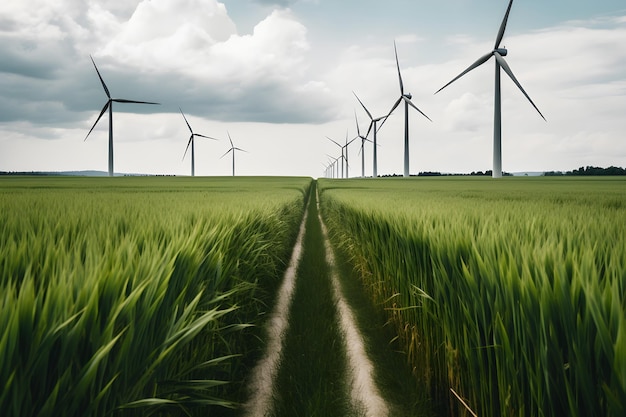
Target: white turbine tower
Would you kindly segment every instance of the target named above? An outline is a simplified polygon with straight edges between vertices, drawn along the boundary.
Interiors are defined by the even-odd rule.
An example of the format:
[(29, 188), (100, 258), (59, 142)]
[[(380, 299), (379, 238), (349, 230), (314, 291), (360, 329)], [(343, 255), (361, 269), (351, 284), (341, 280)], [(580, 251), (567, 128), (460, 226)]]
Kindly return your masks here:
[(194, 137), (201, 137), (213, 140), (217, 140), (217, 139), (200, 134), (194, 133), (181, 108), (179, 106), (179, 109), (191, 133), (183, 158), (183, 161), (189, 148), (191, 145), (191, 176), (195, 176), (195, 146)]
[(404, 87), (399, 65), (396, 45), (394, 40), (394, 48), (400, 87), (400, 96), (388, 114), (388, 118), (391, 114), (399, 105), (403, 100), (405, 105), (405, 126), (404, 149), (404, 170), (403, 177), (410, 177), (409, 168), (409, 106), (411, 106), (430, 121), (433, 121), (411, 102), (412, 94), (404, 92)]
[(487, 62), (492, 56), (495, 57), (495, 88), (494, 111), (494, 128), (493, 151), (493, 163), (492, 178), (502, 178), (502, 173), (501, 131), (501, 78), (500, 69), (502, 68), (524, 95), (543, 119), (546, 120), (542, 114), (516, 78), (509, 66), (503, 57), (507, 55), (508, 51), (504, 48), (499, 47), (504, 35), (513, 0), (510, 0), (496, 39), (495, 45), (493, 50), (481, 57), (455, 78), (436, 92), (436, 94), (469, 72)]
[(245, 150), (234, 146), (234, 145), (230, 135), (228, 131), (227, 130), (227, 135), (228, 135), (231, 146), (231, 148), (223, 154), (220, 158), (220, 159), (227, 155), (228, 153), (232, 152), (232, 175), (234, 178), (235, 174), (235, 155), (236, 151), (248, 152)]
[(89, 131), (84, 140), (86, 140), (106, 111), (109, 110), (109, 123), (108, 170), (108, 176), (114, 176), (113, 139), (113, 115), (112, 102), (125, 103), (150, 104), (155, 105), (159, 105), (160, 103), (149, 102), (132, 100), (111, 98), (109, 90), (102, 78), (96, 65), (92, 57), (90, 56), (91, 59), (108, 99), (91, 129)]
[(371, 130), (373, 130), (373, 173), (372, 175), (375, 179), (377, 176), (377, 123), (382, 120), (388, 116), (382, 116), (377, 118), (373, 118), (372, 114), (370, 112), (356, 94), (353, 92), (356, 98), (363, 108), (367, 114), (371, 121), (366, 135), (364, 136), (368, 137)]

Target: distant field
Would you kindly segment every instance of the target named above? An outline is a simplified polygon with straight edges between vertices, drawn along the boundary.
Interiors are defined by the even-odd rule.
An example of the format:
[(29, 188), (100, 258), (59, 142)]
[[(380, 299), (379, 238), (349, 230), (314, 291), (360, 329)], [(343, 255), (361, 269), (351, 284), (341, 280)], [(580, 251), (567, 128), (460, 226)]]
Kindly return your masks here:
[(287, 261), (304, 209), (304, 200), (311, 180), (307, 178), (148, 178), (0, 177), (0, 408), (2, 416), (93, 416), (106, 415), (120, 407), (142, 408), (141, 415), (158, 410), (205, 410), (207, 405), (231, 406), (233, 400), (242, 400), (240, 382), (259, 351), (258, 329), (248, 327), (264, 316)]
[(626, 204), (626, 180), (620, 178), (507, 178), (496, 181), (486, 178), (319, 180), (322, 213), (337, 244), (350, 256), (371, 294), (389, 313), (416, 375), (423, 381), (441, 412), (463, 415), (465, 408), (449, 390), (454, 389), (479, 416), (622, 416), (626, 411)]

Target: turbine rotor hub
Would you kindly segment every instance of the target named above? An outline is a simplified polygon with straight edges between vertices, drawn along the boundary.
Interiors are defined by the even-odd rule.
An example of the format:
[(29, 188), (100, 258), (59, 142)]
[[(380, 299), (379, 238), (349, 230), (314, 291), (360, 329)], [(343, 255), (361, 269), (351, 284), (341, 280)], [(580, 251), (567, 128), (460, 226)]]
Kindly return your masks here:
[(505, 48), (497, 48), (493, 51), (499, 53), (502, 57), (507, 56), (508, 52), (509, 51)]

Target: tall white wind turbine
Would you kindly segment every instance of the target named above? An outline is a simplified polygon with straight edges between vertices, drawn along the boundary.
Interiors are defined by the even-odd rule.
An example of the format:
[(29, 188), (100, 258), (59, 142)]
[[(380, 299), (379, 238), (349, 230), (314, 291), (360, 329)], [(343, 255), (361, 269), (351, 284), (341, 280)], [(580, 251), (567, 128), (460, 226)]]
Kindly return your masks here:
[(106, 111), (109, 110), (109, 129), (108, 164), (108, 176), (114, 176), (113, 151), (113, 115), (112, 102), (125, 103), (150, 104), (155, 105), (159, 105), (160, 103), (122, 99), (111, 98), (109, 90), (102, 78), (96, 65), (92, 57), (90, 56), (91, 59), (108, 99), (91, 129), (89, 131), (84, 140), (86, 140)]
[(374, 118), (370, 112), (356, 94), (353, 92), (354, 95), (367, 114), (371, 121), (366, 135), (364, 136), (368, 137), (371, 130), (373, 130), (373, 173), (372, 175), (375, 179), (377, 176), (377, 123), (380, 121), (386, 119), (387, 115), (375, 118)]
[(403, 177), (410, 177), (409, 168), (409, 106), (411, 106), (430, 121), (433, 121), (412, 103), (412, 95), (409, 93), (405, 93), (404, 86), (400, 70), (397, 52), (397, 48), (394, 40), (394, 48), (400, 87), (400, 96), (386, 117), (389, 117), (402, 101), (404, 101), (405, 107), (405, 126), (404, 149), (404, 170)]
[(495, 57), (495, 88), (494, 111), (494, 128), (493, 151), (493, 161), (492, 178), (502, 178), (502, 172), (501, 132), (501, 78), (500, 69), (502, 68), (524, 95), (543, 119), (546, 120), (542, 114), (516, 78), (504, 58), (508, 52), (506, 48), (500, 48), (513, 2), (513, 0), (510, 0), (504, 17), (498, 32), (493, 50), (481, 57), (451, 81), (445, 85), (434, 94), (436, 94), (469, 72), (487, 62), (492, 56)]
[(200, 134), (194, 133), (190, 125), (183, 112), (179, 106), (179, 109), (191, 133), (183, 158), (183, 161), (189, 148), (191, 145), (191, 176), (195, 176), (195, 148), (194, 143), (195, 145), (194, 138), (196, 136), (205, 138), (213, 140), (217, 140), (217, 139)]
[(220, 157), (220, 159), (227, 155), (228, 153), (232, 152), (232, 175), (234, 178), (235, 174), (235, 155), (236, 151), (247, 152), (246, 150), (236, 147), (234, 145), (230, 135), (228, 131), (227, 130), (227, 135), (228, 135), (231, 146), (231, 148)]

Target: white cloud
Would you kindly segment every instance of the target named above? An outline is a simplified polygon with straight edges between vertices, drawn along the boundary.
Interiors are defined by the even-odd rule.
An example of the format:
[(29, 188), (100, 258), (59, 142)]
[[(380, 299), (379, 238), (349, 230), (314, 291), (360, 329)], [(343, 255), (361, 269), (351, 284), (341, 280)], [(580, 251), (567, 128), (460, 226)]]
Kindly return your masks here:
[(228, 16), (224, 5), (214, 0), (143, 0), (137, 7), (130, 19), (122, 24), (118, 34), (104, 46), (100, 54), (112, 57), (118, 62), (142, 68), (150, 67), (158, 71), (164, 68), (185, 68), (186, 64), (199, 64), (198, 54), (206, 57), (206, 50), (218, 42), (223, 42), (236, 33), (235, 25)]
[(445, 108), (444, 118), (446, 120), (444, 128), (453, 132), (458, 131), (476, 132), (488, 128), (485, 122), (488, 119), (483, 116), (492, 112), (493, 100), (486, 94), (477, 95), (470, 93), (464, 93), (459, 97), (452, 99)]

